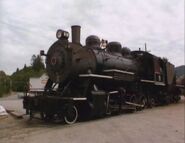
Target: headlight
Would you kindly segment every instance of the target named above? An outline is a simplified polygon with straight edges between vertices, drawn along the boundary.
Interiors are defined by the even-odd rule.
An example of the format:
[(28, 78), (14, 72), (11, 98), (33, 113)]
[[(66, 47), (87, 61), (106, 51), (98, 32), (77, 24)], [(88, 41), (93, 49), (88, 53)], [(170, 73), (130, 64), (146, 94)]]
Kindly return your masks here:
[(58, 31), (57, 29), (56, 35), (57, 39), (63, 39), (61, 38), (68, 39), (69, 37), (69, 33), (66, 31), (59, 29)]

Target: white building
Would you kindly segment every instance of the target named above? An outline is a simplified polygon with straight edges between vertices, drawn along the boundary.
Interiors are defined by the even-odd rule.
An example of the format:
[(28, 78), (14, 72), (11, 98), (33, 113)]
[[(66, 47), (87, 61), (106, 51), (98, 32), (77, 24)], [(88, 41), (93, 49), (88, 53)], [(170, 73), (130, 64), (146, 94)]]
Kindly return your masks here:
[(40, 92), (44, 91), (44, 88), (47, 82), (48, 78), (49, 77), (45, 74), (44, 74), (40, 77), (31, 77), (29, 80), (29, 92)]

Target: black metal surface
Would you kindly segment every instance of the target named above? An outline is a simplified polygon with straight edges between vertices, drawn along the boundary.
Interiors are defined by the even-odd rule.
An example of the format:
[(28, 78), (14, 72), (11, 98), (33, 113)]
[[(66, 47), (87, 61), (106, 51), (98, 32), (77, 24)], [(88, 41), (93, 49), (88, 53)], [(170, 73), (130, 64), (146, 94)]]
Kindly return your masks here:
[(58, 40), (60, 41), (55, 42), (49, 49), (47, 53), (46, 62), (46, 68), (49, 78), (54, 82), (58, 83), (65, 80), (69, 75), (70, 73), (71, 58), (71, 54), (72, 54), (70, 49), (66, 47), (68, 47), (68, 46), (67, 42), (63, 40), (64, 41)]
[(99, 37), (94, 35), (91, 35), (87, 37), (86, 40), (86, 47), (92, 47), (90, 48), (94, 49), (100, 48), (100, 41)]
[(73, 25), (75, 26), (71, 26), (72, 39), (72, 43), (80, 44), (80, 29), (81, 27), (77, 25)]
[(113, 53), (120, 53), (121, 55), (121, 50), (122, 48), (121, 43), (117, 42), (109, 42), (107, 45), (107, 52), (115, 54)]
[(105, 69), (118, 69), (128, 71), (136, 72), (137, 70), (137, 62), (133, 59), (123, 57), (120, 52), (120, 55), (116, 55), (113, 53), (107, 52), (103, 50), (100, 50), (88, 48), (84, 48), (81, 46), (77, 44), (72, 43), (68, 43), (68, 47), (60, 41), (55, 42), (48, 51), (46, 61), (46, 66), (48, 74), (50, 78), (53, 82), (58, 82), (56, 83), (62, 82), (66, 79), (70, 77), (78, 76), (79, 74), (91, 72), (89, 73), (96, 73), (101, 72)]

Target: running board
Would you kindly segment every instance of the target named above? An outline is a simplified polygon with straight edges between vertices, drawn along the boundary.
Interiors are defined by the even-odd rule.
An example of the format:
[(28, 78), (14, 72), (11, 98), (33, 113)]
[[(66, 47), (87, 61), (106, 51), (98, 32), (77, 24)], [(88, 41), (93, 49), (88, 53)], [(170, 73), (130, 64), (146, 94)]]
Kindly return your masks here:
[(91, 91), (91, 94), (94, 95), (106, 95), (106, 92), (104, 91), (99, 91), (101, 90), (97, 91)]
[(91, 91), (91, 94), (94, 95), (107, 95), (107, 94), (111, 95), (119, 93), (118, 91), (112, 91), (108, 92), (108, 93), (103, 90), (93, 91), (95, 90)]
[(135, 109), (135, 107), (128, 105), (122, 105), (121, 107), (118, 105), (110, 105), (110, 107), (108, 107), (112, 110), (115, 110), (116, 111), (121, 108), (121, 110), (134, 109)]
[(142, 105), (130, 102), (125, 102), (126, 104), (135, 106), (140, 107), (144, 107), (144, 105)]

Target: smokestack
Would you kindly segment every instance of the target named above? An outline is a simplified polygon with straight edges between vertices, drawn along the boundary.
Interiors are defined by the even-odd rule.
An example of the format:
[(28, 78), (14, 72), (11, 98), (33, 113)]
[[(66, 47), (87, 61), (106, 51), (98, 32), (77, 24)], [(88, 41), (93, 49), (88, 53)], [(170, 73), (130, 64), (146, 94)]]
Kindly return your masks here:
[(76, 43), (80, 44), (80, 28), (82, 28), (78, 25), (74, 25), (72, 26), (71, 27), (72, 39), (72, 43)]

